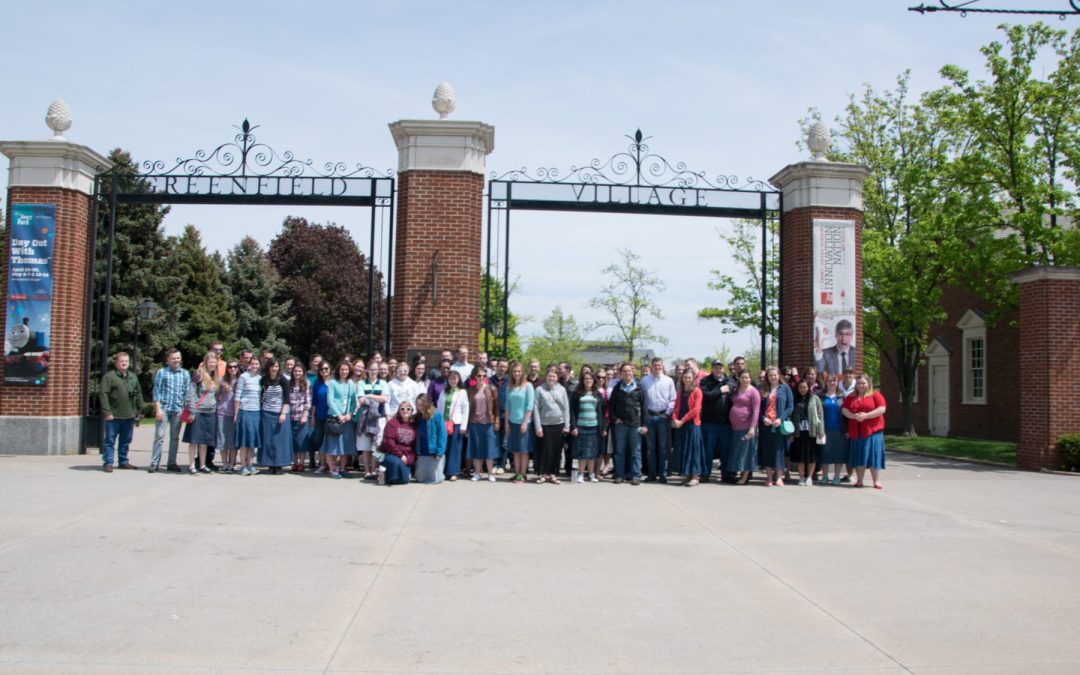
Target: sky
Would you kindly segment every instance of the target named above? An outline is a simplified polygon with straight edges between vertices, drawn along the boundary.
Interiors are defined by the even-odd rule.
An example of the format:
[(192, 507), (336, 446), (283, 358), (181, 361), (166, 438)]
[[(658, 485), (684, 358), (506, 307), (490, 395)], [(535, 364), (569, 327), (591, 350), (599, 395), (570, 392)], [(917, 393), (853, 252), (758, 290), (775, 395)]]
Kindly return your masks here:
[[(953, 63), (982, 76), (981, 46), (1000, 38), (1001, 15), (918, 14), (907, 10), (914, 0), (844, 0), (748, 2), (602, 1), (435, 2), (415, 0), (228, 3), (205, 1), (165, 3), (60, 0), (47, 3), (7, 2), (0, 58), (7, 66), (0, 139), (37, 140), (51, 136), (43, 121), (49, 102), (61, 97), (72, 108), (73, 126), (64, 136), (104, 154), (120, 146), (140, 161), (185, 158), (231, 140), (243, 119), (259, 125), (257, 140), (320, 165), (331, 160), (396, 170), (398, 153), (386, 125), (400, 119), (436, 119), (429, 101), (438, 82), (450, 82), (458, 97), (452, 119), (485, 121), (495, 127), (494, 151), (487, 159), (487, 173), (552, 166), (564, 171), (625, 150), (634, 131), (641, 128), (653, 152), (707, 174), (766, 180), (787, 165), (809, 158), (798, 146), (801, 119), (814, 106), (830, 124), (863, 85), (887, 89), (908, 69), (914, 93), (938, 87), (940, 67)], [(753, 331), (725, 334), (717, 322), (697, 319), (698, 309), (724, 304), (725, 296), (707, 287), (712, 270), (731, 270), (730, 255), (716, 232), (731, 223), (711, 218), (513, 212), (509, 266), (520, 291), (511, 298), (511, 311), (532, 318), (520, 328), (525, 336), (539, 331), (539, 322), (556, 304), (584, 324), (600, 319), (587, 305), (607, 282), (602, 270), (628, 247), (667, 285), (657, 298), (665, 316), (651, 324), (669, 343), (652, 347), (670, 358), (748, 351), (758, 343)], [(268, 246), (287, 214), (346, 226), (366, 251), (370, 213), (359, 208), (175, 206), (164, 223), (168, 234), (178, 234), (188, 222), (197, 226), (208, 249), (226, 251), (247, 234)], [(1066, 7), (1065, 0), (984, 0), (983, 6)], [(1074, 30), (1078, 20), (1049, 18), (1051, 26)]]

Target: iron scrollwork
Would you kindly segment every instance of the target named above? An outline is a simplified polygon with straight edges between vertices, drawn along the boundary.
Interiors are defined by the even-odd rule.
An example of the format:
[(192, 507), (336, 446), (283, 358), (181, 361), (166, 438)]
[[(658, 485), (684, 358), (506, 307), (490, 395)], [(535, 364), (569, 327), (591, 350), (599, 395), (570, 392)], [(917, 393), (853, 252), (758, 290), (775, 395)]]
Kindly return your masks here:
[(227, 177), (281, 177), (288, 178), (305, 177), (328, 178), (391, 178), (395, 174), (391, 169), (381, 171), (361, 164), (351, 165), (344, 162), (325, 162), (320, 170), (311, 159), (297, 159), (291, 151), (279, 152), (265, 143), (259, 142), (253, 132), (259, 127), (244, 119), (232, 141), (224, 143), (209, 151), (200, 149), (191, 158), (178, 158), (172, 168), (166, 169), (166, 162), (149, 160), (141, 163), (142, 173), (148, 175), (175, 175)]
[(647, 143), (651, 136), (645, 136), (639, 128), (633, 136), (624, 136), (631, 141), (626, 151), (617, 153), (606, 160), (594, 159), (585, 166), (572, 166), (564, 176), (558, 168), (541, 167), (532, 172), (525, 168), (511, 170), (500, 174), (493, 172), (490, 176), (491, 181), (524, 181), (541, 183), (564, 184), (581, 183), (637, 187), (718, 189), (717, 190), (772, 192), (774, 188), (765, 181), (748, 177), (745, 181), (734, 175), (722, 174), (710, 179), (705, 172), (688, 169), (684, 162), (673, 163), (652, 151)]

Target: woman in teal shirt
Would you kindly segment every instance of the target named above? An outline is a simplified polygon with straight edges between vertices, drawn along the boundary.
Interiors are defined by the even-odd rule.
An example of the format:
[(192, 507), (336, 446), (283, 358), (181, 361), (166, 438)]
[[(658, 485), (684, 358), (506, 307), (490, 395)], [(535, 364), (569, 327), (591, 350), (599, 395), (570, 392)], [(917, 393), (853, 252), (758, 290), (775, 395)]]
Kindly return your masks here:
[(510, 363), (506, 394), (507, 418), (506, 438), (507, 450), (512, 456), (514, 474), (513, 483), (523, 483), (526, 477), (532, 436), (530, 429), (534, 399), (534, 387), (525, 378), (523, 365), (516, 360)]
[(351, 380), (351, 365), (343, 361), (337, 367), (335, 379), (329, 382), (327, 392), (328, 420), (336, 419), (340, 426), (340, 432), (336, 435), (326, 432), (323, 437), (322, 452), (327, 462), (331, 478), (337, 479), (342, 477), (342, 473), (347, 464), (348, 458), (356, 455), (355, 429), (353, 419), (357, 411), (357, 398), (355, 385)]

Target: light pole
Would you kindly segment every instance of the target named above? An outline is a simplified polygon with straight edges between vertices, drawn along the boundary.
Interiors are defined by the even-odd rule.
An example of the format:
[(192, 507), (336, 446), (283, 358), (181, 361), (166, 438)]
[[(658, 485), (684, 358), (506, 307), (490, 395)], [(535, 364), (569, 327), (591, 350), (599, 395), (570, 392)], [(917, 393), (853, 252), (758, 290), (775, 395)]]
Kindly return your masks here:
[(134, 373), (138, 374), (138, 350), (139, 324), (140, 320), (151, 320), (157, 312), (158, 306), (151, 300), (145, 297), (142, 302), (136, 305), (135, 325), (134, 334), (134, 344), (132, 364), (132, 369)]

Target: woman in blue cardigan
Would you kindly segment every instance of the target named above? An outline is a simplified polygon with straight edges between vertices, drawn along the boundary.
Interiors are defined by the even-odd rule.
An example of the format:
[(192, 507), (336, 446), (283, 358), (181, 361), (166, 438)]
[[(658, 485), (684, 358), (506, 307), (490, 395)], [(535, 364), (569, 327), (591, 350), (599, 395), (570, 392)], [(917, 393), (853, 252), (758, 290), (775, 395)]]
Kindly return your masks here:
[(414, 424), (417, 430), (416, 447), (415, 477), (418, 482), (432, 484), (442, 482), (444, 475), (444, 461), (447, 445), (447, 429), (443, 416), (426, 394), (420, 394), (416, 401), (416, 414), (414, 418)]
[(790, 387), (781, 381), (778, 369), (774, 365), (765, 370), (765, 382), (761, 395), (759, 447), (759, 465), (765, 471), (766, 486), (783, 486), (783, 476), (786, 465), (785, 454), (789, 437), (782, 432), (783, 423), (789, 420), (794, 406), (794, 398)]

